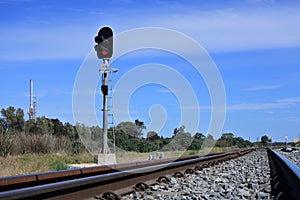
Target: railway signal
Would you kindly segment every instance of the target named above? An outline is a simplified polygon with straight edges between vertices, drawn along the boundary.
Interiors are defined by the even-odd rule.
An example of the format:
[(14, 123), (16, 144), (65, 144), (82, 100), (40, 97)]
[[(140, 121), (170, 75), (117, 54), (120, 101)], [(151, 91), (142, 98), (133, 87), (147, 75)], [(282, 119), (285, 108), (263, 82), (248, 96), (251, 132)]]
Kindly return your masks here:
[(109, 59), (112, 57), (113, 51), (113, 30), (109, 27), (104, 27), (100, 29), (97, 36), (95, 36), (95, 42), (98, 44), (94, 47), (98, 57), (100, 59)]
[(98, 31), (98, 35), (94, 39), (97, 44), (94, 48), (97, 53), (98, 58), (103, 60), (103, 64), (101, 65), (99, 70), (102, 75), (102, 82), (101, 89), (103, 96), (103, 109), (102, 107), (103, 115), (103, 129), (101, 145), (100, 150), (98, 155), (95, 155), (95, 161), (99, 164), (115, 164), (115, 154), (112, 154), (110, 149), (108, 145), (108, 112), (110, 111), (108, 108), (109, 98), (111, 103), (111, 97), (108, 96), (112, 94), (110, 93), (108, 88), (112, 86), (109, 86), (110, 81), (108, 81), (109, 77), (113, 73), (118, 71), (110, 67), (109, 61), (112, 56), (113, 52), (113, 30), (109, 27), (103, 27)]

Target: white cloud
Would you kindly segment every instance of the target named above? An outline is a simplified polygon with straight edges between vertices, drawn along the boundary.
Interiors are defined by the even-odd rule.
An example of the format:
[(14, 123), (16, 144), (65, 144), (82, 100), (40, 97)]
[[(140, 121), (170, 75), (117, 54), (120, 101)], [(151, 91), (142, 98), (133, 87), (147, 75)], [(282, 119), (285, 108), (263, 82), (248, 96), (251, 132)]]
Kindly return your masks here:
[(265, 90), (273, 90), (278, 89), (283, 87), (283, 85), (260, 85), (262, 86), (257, 86), (244, 89), (246, 91), (250, 91)]

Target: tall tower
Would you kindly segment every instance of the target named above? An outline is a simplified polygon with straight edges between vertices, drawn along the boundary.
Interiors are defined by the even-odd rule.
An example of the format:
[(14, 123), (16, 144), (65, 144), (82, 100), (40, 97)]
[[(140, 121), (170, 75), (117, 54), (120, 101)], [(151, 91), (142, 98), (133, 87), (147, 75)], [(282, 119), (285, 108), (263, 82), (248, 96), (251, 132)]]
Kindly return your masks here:
[(30, 102), (28, 116), (29, 114), (29, 120), (36, 120), (36, 98), (34, 97), (33, 90), (33, 80), (30, 80)]

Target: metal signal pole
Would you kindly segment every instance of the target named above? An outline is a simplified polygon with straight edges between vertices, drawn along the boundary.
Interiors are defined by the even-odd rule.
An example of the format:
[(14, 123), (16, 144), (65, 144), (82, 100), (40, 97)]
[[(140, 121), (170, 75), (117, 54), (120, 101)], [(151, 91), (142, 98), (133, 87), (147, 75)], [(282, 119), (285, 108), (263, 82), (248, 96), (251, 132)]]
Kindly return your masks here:
[(115, 163), (115, 154), (111, 154), (108, 144), (108, 97), (109, 92), (108, 86), (109, 88), (108, 79), (108, 73), (116, 72), (110, 68), (109, 64), (109, 60), (112, 56), (113, 52), (113, 30), (109, 27), (102, 27), (98, 32), (97, 36), (95, 36), (95, 41), (97, 44), (94, 48), (97, 53), (98, 58), (103, 60), (103, 63), (100, 67), (100, 73), (102, 73), (102, 82), (101, 89), (103, 96), (103, 109), (102, 107), (103, 115), (103, 128), (102, 141), (99, 153), (96, 160), (98, 164), (110, 164)]
[(103, 65), (101, 65), (101, 72), (103, 69), (102, 84), (101, 89), (103, 96), (103, 110), (102, 108), (103, 114), (103, 134), (101, 152), (99, 153), (105, 154), (110, 153), (110, 151), (108, 145), (108, 105), (108, 70), (110, 70), (109, 63), (109, 59), (103, 59)]

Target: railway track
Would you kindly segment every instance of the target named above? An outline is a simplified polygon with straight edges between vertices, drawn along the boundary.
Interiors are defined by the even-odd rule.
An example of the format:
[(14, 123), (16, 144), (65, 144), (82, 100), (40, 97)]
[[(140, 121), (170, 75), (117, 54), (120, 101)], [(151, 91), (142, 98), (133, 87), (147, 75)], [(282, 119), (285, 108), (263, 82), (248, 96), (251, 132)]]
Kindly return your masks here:
[(274, 197), (274, 199), (299, 199), (300, 193), (300, 167), (291, 161), (281, 154), (269, 148), (267, 151), (269, 159), (269, 163), (271, 170), (271, 192)]
[(251, 152), (253, 149), (244, 150), (225, 153), (216, 153), (203, 156), (198, 155), (186, 156), (174, 159), (165, 159), (150, 161), (145, 161), (112, 165), (97, 167), (86, 168), (74, 170), (26, 175), (4, 178), (0, 178), (0, 199), (118, 199), (122, 196), (137, 190), (142, 191), (146, 189), (150, 186), (161, 182), (168, 183), (169, 179), (166, 175), (182, 176), (186, 173), (193, 173), (194, 170), (199, 170), (219, 163)]

